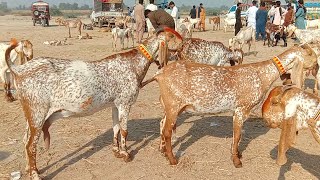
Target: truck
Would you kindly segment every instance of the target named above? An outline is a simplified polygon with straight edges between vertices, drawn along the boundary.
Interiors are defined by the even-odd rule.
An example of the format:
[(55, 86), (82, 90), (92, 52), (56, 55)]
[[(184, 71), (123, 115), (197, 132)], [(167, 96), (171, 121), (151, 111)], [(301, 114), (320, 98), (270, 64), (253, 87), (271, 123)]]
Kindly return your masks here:
[(93, 26), (97, 26), (101, 28), (101, 27), (105, 25), (109, 27), (114, 27), (115, 25), (115, 20), (117, 17), (121, 17), (125, 16), (123, 0), (93, 0), (93, 10), (90, 16)]
[(315, 0), (313, 1), (305, 1), (305, 3), (304, 4), (307, 10), (307, 13), (306, 18), (310, 20), (311, 19), (320, 19), (320, 4), (319, 0), (315, 1)]

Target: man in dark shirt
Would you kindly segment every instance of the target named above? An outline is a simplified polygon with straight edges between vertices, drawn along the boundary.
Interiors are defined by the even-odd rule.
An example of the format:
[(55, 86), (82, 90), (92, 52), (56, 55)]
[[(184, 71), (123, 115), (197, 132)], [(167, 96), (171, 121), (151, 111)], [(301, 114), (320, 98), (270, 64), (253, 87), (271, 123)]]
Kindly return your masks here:
[(190, 10), (190, 15), (191, 19), (196, 19), (197, 15), (196, 13), (197, 13), (196, 7), (197, 6), (193, 5), (193, 9)]
[(173, 17), (169, 14), (163, 10), (161, 9), (159, 9), (154, 11), (146, 10), (145, 11), (145, 17), (149, 19), (155, 29), (161, 28), (164, 27), (169, 27), (173, 29), (175, 29), (175, 23)]
[(256, 13), (256, 40), (260, 39), (259, 38), (260, 33), (262, 37), (262, 40), (266, 39), (265, 38), (265, 33), (266, 23), (268, 19), (268, 11), (267, 13), (265, 2), (261, 2), (263, 3), (260, 3), (260, 7)]
[(237, 9), (235, 15), (236, 19), (235, 30), (235, 35), (237, 35), (237, 34), (240, 30), (242, 28), (241, 15), (241, 3), (237, 3)]

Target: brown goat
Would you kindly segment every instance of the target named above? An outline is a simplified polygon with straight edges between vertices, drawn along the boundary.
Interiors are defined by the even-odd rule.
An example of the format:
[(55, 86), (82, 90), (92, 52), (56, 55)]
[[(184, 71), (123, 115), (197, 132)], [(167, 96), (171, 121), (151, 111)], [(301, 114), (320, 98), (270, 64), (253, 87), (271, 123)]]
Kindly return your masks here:
[(151, 79), (147, 81), (148, 83), (154, 80), (158, 82), (160, 89), (160, 101), (165, 111), (165, 115), (160, 124), (161, 141), (160, 146), (160, 151), (165, 152), (171, 164), (177, 164), (177, 161), (172, 152), (171, 138), (173, 129), (176, 125), (177, 116), (185, 110), (200, 113), (219, 113), (229, 111), (234, 112), (233, 123), (233, 129), (232, 158), (235, 167), (242, 167), (238, 148), (241, 137), (241, 132), (243, 123), (248, 117), (252, 109), (263, 100), (265, 95), (274, 81), (278, 79), (280, 75), (291, 69), (295, 69), (298, 62), (305, 63), (309, 61), (313, 61), (316, 57), (309, 47), (293, 47), (273, 59), (257, 63), (228, 67), (222, 67), (206, 65), (190, 62), (180, 61), (174, 62), (166, 66), (161, 70)]
[(209, 18), (209, 24), (213, 24), (213, 30), (220, 30), (220, 17), (219, 16), (216, 16)]

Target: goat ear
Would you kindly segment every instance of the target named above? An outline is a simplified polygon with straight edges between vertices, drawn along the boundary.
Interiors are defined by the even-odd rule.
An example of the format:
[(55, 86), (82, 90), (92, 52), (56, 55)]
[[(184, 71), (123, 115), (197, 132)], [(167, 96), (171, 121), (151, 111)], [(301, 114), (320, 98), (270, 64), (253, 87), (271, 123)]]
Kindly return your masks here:
[(310, 44), (304, 43), (306, 44), (303, 44), (299, 47), (302, 47), (307, 53), (307, 54), (311, 56), (314, 52), (313, 51), (309, 45)]
[(304, 63), (298, 60), (295, 60), (294, 65), (292, 69), (293, 70), (291, 71), (295, 73), (292, 73), (290, 77), (291, 77), (292, 84), (295, 84), (297, 87), (302, 88), (303, 82), (304, 82), (303, 75), (303, 69)]
[(168, 45), (165, 41), (161, 41), (159, 45), (159, 58), (160, 66), (163, 67), (167, 65), (168, 61)]

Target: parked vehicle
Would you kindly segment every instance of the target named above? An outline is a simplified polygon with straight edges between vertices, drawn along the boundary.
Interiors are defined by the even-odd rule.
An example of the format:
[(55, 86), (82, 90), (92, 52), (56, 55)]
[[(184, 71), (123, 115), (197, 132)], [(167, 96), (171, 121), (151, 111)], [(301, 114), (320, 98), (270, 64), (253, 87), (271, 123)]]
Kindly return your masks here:
[(109, 27), (113, 27), (115, 24), (115, 18), (118, 17), (122, 17), (124, 16), (123, 9), (123, 0), (93, 0), (94, 6), (93, 12), (91, 13), (90, 18), (92, 22), (93, 25), (96, 26), (101, 27), (105, 25)]
[[(228, 12), (226, 16), (228, 19), (235, 19), (235, 13), (237, 9), (237, 5), (234, 5), (230, 7)], [(241, 11), (241, 17), (244, 17), (245, 19), (246, 15), (246, 11)]]
[(32, 2), (31, 8), (32, 14), (33, 26), (36, 26), (34, 25), (39, 24), (45, 27), (45, 26), (49, 26), (50, 15), (49, 8), (49, 4), (41, 0), (38, 1), (33, 3)]

